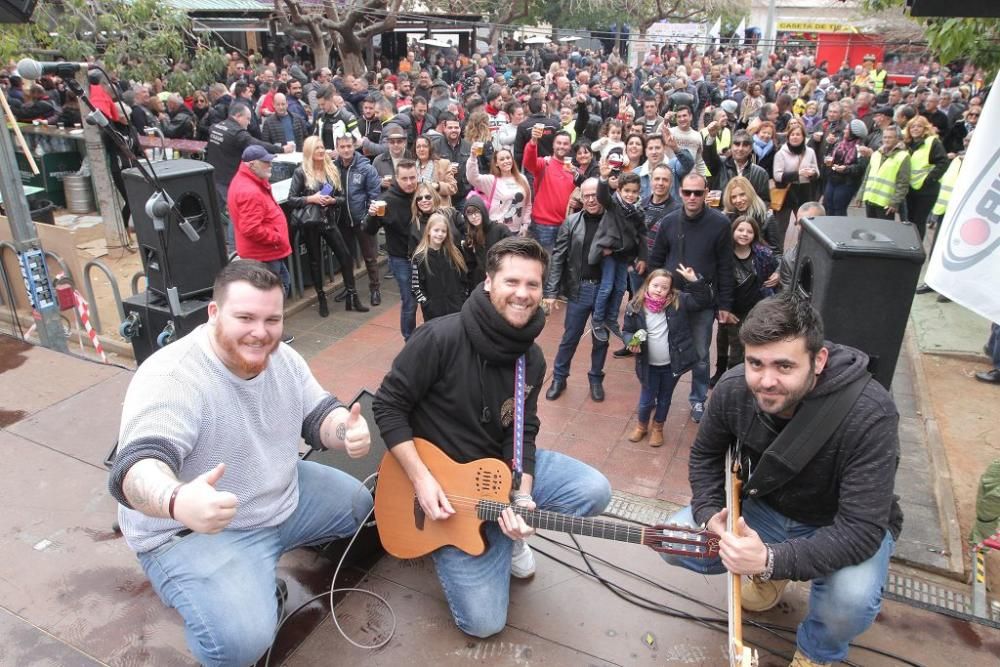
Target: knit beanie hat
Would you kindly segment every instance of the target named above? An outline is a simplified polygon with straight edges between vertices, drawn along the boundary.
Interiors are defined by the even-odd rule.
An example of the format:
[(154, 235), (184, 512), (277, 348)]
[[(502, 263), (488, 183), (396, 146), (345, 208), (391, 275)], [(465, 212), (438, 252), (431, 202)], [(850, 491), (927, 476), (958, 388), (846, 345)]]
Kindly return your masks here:
[(863, 140), (868, 137), (868, 130), (863, 121), (859, 119), (855, 119), (850, 122), (849, 126), (853, 136)]

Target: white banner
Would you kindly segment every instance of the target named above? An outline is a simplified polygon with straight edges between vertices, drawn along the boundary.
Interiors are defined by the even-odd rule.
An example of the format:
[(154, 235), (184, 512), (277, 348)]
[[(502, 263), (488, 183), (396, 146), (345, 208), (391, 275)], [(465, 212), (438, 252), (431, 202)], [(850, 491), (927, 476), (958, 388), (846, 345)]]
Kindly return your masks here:
[(926, 282), (938, 292), (993, 322), (1000, 322), (1000, 88), (996, 87), (1000, 79), (999, 73), (970, 144), (944, 218), (926, 274)]

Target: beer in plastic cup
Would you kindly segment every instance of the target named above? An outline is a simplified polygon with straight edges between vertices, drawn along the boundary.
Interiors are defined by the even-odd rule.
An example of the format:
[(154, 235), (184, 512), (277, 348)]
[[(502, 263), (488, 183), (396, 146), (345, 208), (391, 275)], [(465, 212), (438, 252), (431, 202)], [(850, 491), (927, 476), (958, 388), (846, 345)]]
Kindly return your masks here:
[(544, 131), (545, 127), (544, 123), (538, 123), (534, 124), (533, 129), (538, 131), (540, 134), (544, 134)]
[(829, 166), (833, 164), (833, 156), (826, 156), (824, 159), (825, 165)]
[(451, 170), (457, 173), (459, 167), (459, 163), (457, 162), (451, 162), (450, 164)]
[(375, 216), (382, 217), (386, 214), (387, 202), (383, 200), (375, 200), (374, 203), (376, 207)]
[(710, 190), (707, 197), (707, 202), (709, 206), (714, 207), (718, 207), (721, 202), (721, 191), (717, 190)]
[(483, 156), (484, 151), (484, 142), (475, 142), (472, 146), (472, 154), (477, 157)]
[(564, 162), (564, 169), (567, 171), (573, 171), (572, 157), (567, 156), (563, 158)]

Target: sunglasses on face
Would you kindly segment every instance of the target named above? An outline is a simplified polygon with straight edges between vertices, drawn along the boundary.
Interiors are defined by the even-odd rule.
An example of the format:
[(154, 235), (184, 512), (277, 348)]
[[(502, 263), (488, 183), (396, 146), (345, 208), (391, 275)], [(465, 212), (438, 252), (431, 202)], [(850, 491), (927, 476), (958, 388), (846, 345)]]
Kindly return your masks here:
[(687, 197), (700, 197), (704, 195), (705, 191), (701, 189), (682, 189), (681, 192), (682, 196)]
[(433, 201), (433, 196), (429, 194), (425, 194), (423, 195), (418, 195), (416, 198), (417, 201)]

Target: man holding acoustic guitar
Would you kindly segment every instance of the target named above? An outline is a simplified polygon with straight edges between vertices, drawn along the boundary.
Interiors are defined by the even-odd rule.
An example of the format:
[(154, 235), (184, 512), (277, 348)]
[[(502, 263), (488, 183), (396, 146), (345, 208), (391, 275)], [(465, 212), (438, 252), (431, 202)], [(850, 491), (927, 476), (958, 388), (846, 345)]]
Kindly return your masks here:
[[(821, 317), (809, 302), (786, 292), (759, 302), (744, 321), (739, 335), (745, 346), (745, 365), (730, 369), (717, 384), (693, 446), (689, 462), (689, 478), (693, 495), (691, 504), (672, 518), (675, 523), (704, 526), (721, 536), (718, 559), (664, 558), (696, 572), (744, 574), (742, 607), (752, 612), (775, 607), (788, 580), (812, 581), (808, 613), (799, 626), (793, 667), (827, 665), (845, 659), (851, 642), (872, 624), (879, 610), (891, 554), (902, 527), (902, 515), (893, 488), (899, 454), (897, 410), (888, 392), (867, 373), (868, 356), (859, 350), (824, 341)], [(742, 518), (727, 532), (726, 455), (730, 452), (742, 477)]]
[[(548, 255), (534, 239), (511, 237), (497, 242), (488, 252), (486, 281), (475, 287), (460, 313), (438, 318), (417, 329), (397, 357), (377, 393), (373, 407), (375, 419), (391, 455), (385, 457), (380, 470), (376, 515), (383, 542), (390, 553), (405, 558), (430, 553), (457, 627), (470, 636), (487, 637), (502, 631), (506, 623), (511, 576), (528, 577), (534, 573), (534, 557), (524, 541), (535, 531), (523, 515), (544, 513), (535, 510), (554, 510), (579, 517), (599, 515), (610, 500), (610, 484), (600, 472), (568, 456), (534, 447), (538, 430), (537, 401), (545, 375), (545, 359), (535, 340), (546, 322), (540, 306)], [(379, 503), (400, 501), (398, 510), (380, 511)], [(388, 491), (389, 485), (401, 481), (406, 488)], [(479, 533), (482, 520), (485, 543)]]

